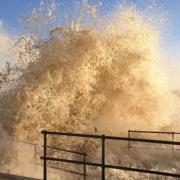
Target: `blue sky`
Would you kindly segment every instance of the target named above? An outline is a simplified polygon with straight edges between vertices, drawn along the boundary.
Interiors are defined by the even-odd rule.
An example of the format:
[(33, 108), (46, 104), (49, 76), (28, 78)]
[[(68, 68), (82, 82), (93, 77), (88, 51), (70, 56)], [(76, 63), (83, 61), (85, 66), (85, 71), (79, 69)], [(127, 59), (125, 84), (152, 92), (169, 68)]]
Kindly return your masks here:
[(7, 31), (14, 34), (18, 32), (20, 25), (20, 18), (28, 9), (34, 7), (32, 6), (36, 6), (38, 1), (36, 0), (31, 1), (29, 0), (0, 0), (0, 19), (1, 25), (3, 22), (3, 26), (6, 30)]
[[(166, 36), (164, 39), (164, 48), (167, 49), (170, 54), (174, 54), (178, 53), (177, 47), (178, 48), (180, 48), (180, 0), (100, 0), (104, 5), (102, 9), (102, 13), (106, 13), (111, 12), (118, 2), (126, 2), (127, 4), (133, 2), (137, 4), (138, 8), (143, 9), (148, 6), (149, 2), (155, 1), (158, 7), (159, 6), (160, 6), (167, 12), (168, 16), (168, 24), (166, 28), (169, 32), (166, 32)], [(16, 33), (19, 31), (20, 25), (20, 17), (26, 13), (28, 11), (39, 4), (40, 0), (0, 0), (0, 27), (3, 22), (3, 25), (6, 29), (8, 31), (11, 33)], [(61, 2), (66, 2), (66, 6), (68, 6), (72, 0), (54, 0), (56, 1)], [(92, 3), (99, 0), (89, 0), (91, 4)], [(49, 1), (51, 0), (47, 0), (45, 1)]]

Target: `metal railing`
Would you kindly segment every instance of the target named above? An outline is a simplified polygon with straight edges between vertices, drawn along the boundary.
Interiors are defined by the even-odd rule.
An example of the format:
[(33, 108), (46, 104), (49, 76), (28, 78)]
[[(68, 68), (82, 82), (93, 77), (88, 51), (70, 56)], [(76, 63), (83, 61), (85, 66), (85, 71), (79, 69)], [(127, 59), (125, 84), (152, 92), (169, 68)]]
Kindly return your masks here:
[(28, 141), (24, 141), (10, 138), (11, 137), (6, 137), (0, 136), (0, 140), (1, 139), (5, 141), (10, 141), (11, 143), (15, 143), (29, 145), (33, 147), (34, 151), (34, 157), (36, 160), (37, 156), (37, 149), (39, 146), (39, 144), (37, 143), (32, 142)]
[[(101, 179), (104, 180), (105, 180), (105, 170), (106, 168), (111, 169), (115, 169), (128, 171), (135, 172), (146, 173), (150, 174), (166, 176), (180, 178), (180, 174), (171, 173), (158, 171), (144, 169), (127, 167), (123, 166), (112, 165), (110, 164), (106, 164), (105, 152), (106, 150), (106, 141), (109, 140), (125, 141), (127, 142), (131, 141), (136, 142), (140, 142), (151, 143), (172, 145), (180, 145), (180, 142), (164, 141), (160, 140), (142, 139), (137, 138), (119, 137), (114, 136), (96, 135), (87, 134), (69, 133), (59, 132), (47, 131), (45, 130), (41, 132), (43, 134), (44, 144), (44, 148), (43, 155), (41, 158), (43, 161), (44, 166), (43, 171), (43, 179), (46, 180), (47, 180), (47, 161), (65, 162), (67, 163), (83, 165), (98, 167), (101, 167)], [(48, 135), (54, 135), (65, 136), (74, 137), (87, 138), (100, 139), (101, 141), (101, 145), (102, 149), (101, 154), (101, 163), (97, 163), (85, 161), (69, 160), (68, 159), (56, 158), (47, 156), (47, 141)]]
[[(23, 140), (13, 139), (14, 138), (0, 136), (0, 140), (1, 139), (5, 141), (10, 141), (12, 143), (16, 143), (20, 144), (29, 145), (33, 147), (34, 155), (34, 159), (36, 160), (38, 156), (37, 157), (38, 151), (38, 147), (40, 150), (40, 145), (37, 143), (36, 143), (29, 141), (21, 141)], [(84, 165), (83, 169), (83, 173), (80, 173), (76, 171), (64, 169), (64, 168), (57, 167), (53, 166), (49, 166), (50, 168), (63, 171), (69, 173), (83, 176), (84, 178), (84, 180), (86, 180), (86, 165)], [(68, 149), (59, 148), (51, 146), (47, 146), (47, 148), (54, 150), (56, 150), (62, 152), (62, 151), (65, 152), (76, 154), (83, 156), (83, 160), (85, 163), (86, 159), (87, 154), (86, 153), (76, 152), (78, 151), (66, 150)], [(31, 162), (33, 161), (29, 162), (30, 163), (35, 163), (35, 165), (39, 165), (41, 166), (43, 165), (36, 162)]]
[[(128, 138), (131, 138), (132, 136), (132, 134), (157, 134), (170, 135), (171, 137), (171, 141), (172, 143), (175, 142), (175, 135), (180, 135), (180, 132), (165, 131), (150, 131), (136, 130), (128, 130)], [(128, 149), (132, 148), (131, 143), (129, 140), (128, 145)], [(172, 150), (175, 150), (174, 145), (173, 143), (172, 146)]]
[[(75, 151), (67, 149), (59, 148), (60, 147), (48, 146), (47, 144), (46, 148), (49, 149), (56, 150), (60, 152), (63, 152), (75, 154), (82, 156), (83, 156), (83, 162), (86, 162), (86, 158), (87, 154), (82, 152)], [(75, 174), (78, 175), (83, 176), (83, 179), (86, 180), (86, 175), (87, 177), (86, 172), (86, 164), (83, 164), (83, 173), (75, 171), (62, 168), (53, 166), (48, 166), (51, 168), (63, 171), (69, 173)], [(44, 148), (44, 145), (43, 146)]]

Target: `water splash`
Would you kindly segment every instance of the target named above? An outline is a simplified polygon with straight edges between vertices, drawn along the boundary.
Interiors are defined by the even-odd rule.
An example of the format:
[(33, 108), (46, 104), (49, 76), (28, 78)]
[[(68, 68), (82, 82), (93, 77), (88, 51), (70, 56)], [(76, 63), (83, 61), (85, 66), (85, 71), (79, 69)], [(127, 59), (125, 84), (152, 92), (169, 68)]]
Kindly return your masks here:
[[(14, 136), (20, 139), (27, 139), (33, 141), (39, 141), (40, 137), (39, 133), (43, 129), (47, 129), (59, 131), (95, 133), (94, 132), (118, 135), (126, 133), (128, 129), (160, 129), (165, 126), (171, 124), (171, 116), (172, 96), (167, 92), (166, 85), (158, 70), (157, 65), (160, 55), (158, 46), (159, 38), (159, 32), (155, 25), (147, 20), (133, 5), (114, 12), (108, 19), (100, 17), (96, 12), (96, 6), (89, 5), (87, 1), (80, 2), (76, 2), (81, 9), (77, 17), (67, 21), (69, 23), (49, 26), (49, 22), (55, 21), (53, 13), (57, 6), (54, 3), (50, 5), (47, 11), (41, 7), (45, 6), (42, 2), (39, 8), (34, 10), (31, 15), (25, 16), (23, 19), (29, 30), (24, 36), (13, 41), (13, 54), (17, 62), (17, 71), (13, 71), (13, 81), (1, 94), (0, 116), (1, 128), (6, 134)], [(68, 145), (73, 146), (86, 145), (92, 149), (96, 149), (96, 145), (82, 141), (81, 142), (67, 141)], [(47, 34), (42, 35), (45, 27), (52, 28), (47, 39), (43, 39)], [(7, 82), (2, 82), (2, 88), (7, 86)], [(0, 51), (4, 58), (4, 51), (1, 47)], [(86, 21), (92, 18), (93, 22)], [(0, 35), (0, 41), (5, 41), (3, 40)]]

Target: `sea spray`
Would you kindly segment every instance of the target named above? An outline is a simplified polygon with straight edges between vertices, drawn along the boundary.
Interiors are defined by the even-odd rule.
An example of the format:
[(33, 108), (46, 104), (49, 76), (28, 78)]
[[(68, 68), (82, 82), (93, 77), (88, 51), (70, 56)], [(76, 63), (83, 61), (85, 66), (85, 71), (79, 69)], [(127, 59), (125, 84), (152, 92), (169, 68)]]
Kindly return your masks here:
[[(40, 25), (38, 20), (39, 16), (43, 17), (41, 13), (42, 8), (38, 9), (38, 14), (35, 9), (30, 17), (23, 18), (32, 28), (30, 32), (14, 41), (14, 54), (17, 59), (16, 63), (18, 74), (13, 71), (14, 78), (13, 82), (9, 83), (13, 88), (5, 88), (1, 95), (0, 118), (2, 133), (20, 139), (38, 142), (41, 138), (40, 131), (44, 129), (67, 132), (92, 133), (120, 135), (126, 134), (128, 129), (149, 129), (158, 130), (171, 123), (171, 111), (168, 111), (171, 104), (170, 97), (166, 90), (161, 75), (156, 68), (159, 57), (159, 50), (158, 46), (159, 38), (159, 33), (155, 26), (147, 21), (138, 11), (133, 5), (114, 12), (106, 19), (95, 13), (95, 6), (90, 6), (85, 0), (81, 5), (82, 9), (78, 18), (74, 18), (64, 25), (62, 24), (52, 28), (47, 38), (46, 33), (41, 36), (43, 29), (39, 29)], [(95, 153), (98, 147), (98, 143), (91, 141), (72, 139), (61, 143), (56, 139), (52, 139), (50, 143), (71, 147), (76, 149)], [(49, 26), (49, 21), (54, 20), (52, 16), (53, 11), (44, 14), (49, 18), (44, 18), (43, 27)], [(85, 21), (87, 19), (93, 19), (93, 23)], [(2, 82), (3, 88), (7, 86), (7, 83)], [(54, 5), (49, 7), (54, 10)]]

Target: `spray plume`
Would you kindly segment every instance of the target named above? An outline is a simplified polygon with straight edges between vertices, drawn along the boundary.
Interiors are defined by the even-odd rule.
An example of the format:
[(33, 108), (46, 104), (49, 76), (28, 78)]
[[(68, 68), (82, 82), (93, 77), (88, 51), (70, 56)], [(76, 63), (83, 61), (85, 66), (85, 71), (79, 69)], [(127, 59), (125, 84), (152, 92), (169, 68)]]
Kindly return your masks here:
[[(53, 13), (58, 6), (54, 3), (48, 6), (47, 11), (42, 7), (47, 7), (43, 2), (39, 8), (35, 9), (30, 15), (22, 17), (25, 22), (25, 28), (30, 30), (20, 38), (12, 40), (0, 35), (0, 42), (7, 41), (12, 42), (13, 56), (9, 59), (16, 59), (16, 68), (12, 70), (11, 77), (4, 72), (10, 82), (4, 82), (2, 77), (1, 83), (0, 126), (3, 133), (21, 139), (36, 141), (40, 141), (40, 130), (47, 129), (66, 132), (73, 132), (94, 133), (95, 129), (101, 134), (103, 133), (117, 135), (125, 134), (128, 129), (159, 129), (171, 123), (171, 96), (167, 91), (166, 84), (158, 71), (157, 64), (160, 56), (158, 50), (159, 34), (157, 27), (138, 11), (134, 6), (122, 7), (114, 12), (110, 15), (104, 18), (97, 14), (96, 6), (89, 5), (87, 1), (79, 2), (74, 3), (81, 9), (76, 9), (76, 13), (80, 12), (76, 17), (70, 18), (66, 16), (59, 26), (54, 27), (50, 26), (51, 22), (55, 21), (55, 17)], [(68, 146), (73, 146), (86, 143), (86, 141), (77, 142), (67, 141)], [(51, 29), (47, 39), (43, 38), (48, 34), (41, 31), (46, 27)], [(7, 56), (0, 45), (0, 56)], [(89, 147), (97, 148), (90, 143)]]

